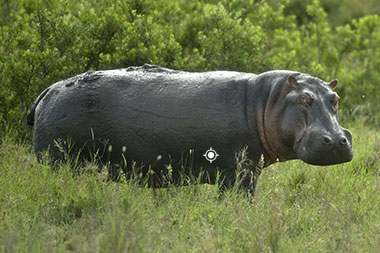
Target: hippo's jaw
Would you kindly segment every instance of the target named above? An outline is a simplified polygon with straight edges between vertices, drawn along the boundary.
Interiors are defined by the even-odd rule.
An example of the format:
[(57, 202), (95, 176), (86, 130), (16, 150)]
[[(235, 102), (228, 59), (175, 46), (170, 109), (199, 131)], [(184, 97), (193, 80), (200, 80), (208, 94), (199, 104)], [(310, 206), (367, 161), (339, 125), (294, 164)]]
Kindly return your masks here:
[(316, 165), (331, 165), (348, 162), (352, 160), (353, 156), (352, 141), (352, 136), (350, 132), (346, 129), (342, 128), (342, 130), (337, 133), (333, 134), (326, 133), (322, 133), (316, 130), (311, 130), (306, 133), (300, 142), (296, 144), (294, 148), (296, 152), (298, 158), (309, 164)]

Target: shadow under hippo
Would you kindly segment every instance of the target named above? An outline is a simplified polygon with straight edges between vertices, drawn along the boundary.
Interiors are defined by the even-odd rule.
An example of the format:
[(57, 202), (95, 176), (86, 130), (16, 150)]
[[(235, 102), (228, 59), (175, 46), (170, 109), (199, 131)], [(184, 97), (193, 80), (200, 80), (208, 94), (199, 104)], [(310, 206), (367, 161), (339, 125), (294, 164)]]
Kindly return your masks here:
[[(34, 147), (38, 158), (43, 151), (48, 151), (52, 161), (63, 159), (61, 148), (57, 144), (57, 140), (70, 140), (72, 153), (80, 152), (80, 160), (90, 159), (96, 151), (100, 155), (99, 161), (121, 167), (128, 175), (133, 171), (132, 167), (137, 164), (144, 175), (151, 171), (150, 182), (151, 186), (164, 186), (168, 175), (173, 182), (177, 182), (186, 177), (196, 177), (207, 183), (214, 183), (219, 180), (220, 186), (231, 187), (239, 180), (239, 186), (253, 192), (262, 168), (278, 161), (300, 159), (307, 163), (317, 165), (331, 165), (350, 161), (353, 156), (351, 133), (338, 124), (338, 108), (339, 96), (333, 91), (338, 81), (325, 82), (307, 74), (283, 70), (270, 71), (258, 75), (247, 73), (220, 71), (197, 73), (178, 71), (146, 64), (140, 67), (131, 67), (124, 69), (88, 72), (56, 83), (44, 90), (34, 103), (27, 122), (34, 127)], [(237, 167), (236, 160), (246, 159)], [(263, 164), (259, 166), (261, 156)]]

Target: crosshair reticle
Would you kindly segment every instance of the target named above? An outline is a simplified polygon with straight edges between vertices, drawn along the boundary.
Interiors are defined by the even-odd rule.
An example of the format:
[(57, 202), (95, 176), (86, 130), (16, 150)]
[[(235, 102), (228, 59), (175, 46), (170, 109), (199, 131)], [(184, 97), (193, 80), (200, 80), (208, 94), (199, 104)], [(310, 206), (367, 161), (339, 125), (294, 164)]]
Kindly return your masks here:
[(203, 155), (206, 159), (207, 160), (211, 163), (220, 155), (218, 154), (217, 153), (217, 152), (210, 147)]

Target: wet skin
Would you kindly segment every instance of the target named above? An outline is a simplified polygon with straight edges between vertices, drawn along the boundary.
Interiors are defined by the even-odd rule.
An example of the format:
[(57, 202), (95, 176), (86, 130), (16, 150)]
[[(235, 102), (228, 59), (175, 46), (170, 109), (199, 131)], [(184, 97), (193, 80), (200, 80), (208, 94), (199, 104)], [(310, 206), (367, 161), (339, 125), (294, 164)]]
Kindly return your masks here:
[[(258, 75), (246, 73), (223, 71), (196, 73), (176, 71), (151, 65), (117, 70), (88, 72), (57, 83), (49, 87), (38, 97), (31, 110), (28, 121), (34, 128), (34, 144), (37, 157), (43, 151), (48, 150), (53, 161), (62, 159), (62, 152), (55, 146), (56, 140), (71, 140), (73, 153), (81, 150), (80, 156), (82, 160), (91, 158), (91, 153), (102, 150), (99, 161), (103, 163), (110, 162), (123, 168), (128, 173), (132, 171), (132, 165), (135, 161), (145, 175), (150, 167), (154, 173), (151, 182), (151, 186), (163, 186), (168, 169), (167, 165), (171, 164), (173, 169), (171, 180), (177, 181), (184, 177), (197, 177), (201, 174), (201, 181), (215, 184), (218, 171), (222, 185), (232, 187), (238, 178), (242, 186), (253, 192), (260, 172), (256, 167), (262, 155), (266, 167), (279, 160), (300, 159), (310, 164), (329, 165), (350, 161), (353, 155), (351, 133), (339, 125), (337, 114), (338, 95), (333, 91), (338, 82), (334, 81), (328, 83), (308, 75), (290, 71), (270, 71)], [(249, 161), (236, 172), (236, 154), (246, 147)], [(219, 154), (211, 164), (203, 155), (211, 146)]]

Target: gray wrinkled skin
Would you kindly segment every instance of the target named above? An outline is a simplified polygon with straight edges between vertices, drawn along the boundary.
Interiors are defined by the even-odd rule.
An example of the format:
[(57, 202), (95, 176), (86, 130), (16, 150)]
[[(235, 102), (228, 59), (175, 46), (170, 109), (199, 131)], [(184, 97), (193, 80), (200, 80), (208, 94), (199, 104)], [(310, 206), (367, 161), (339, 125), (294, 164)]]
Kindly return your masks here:
[[(346, 162), (352, 159), (351, 133), (340, 126), (337, 120), (336, 112), (330, 110), (328, 103), (335, 92), (328, 88), (328, 84), (316, 78), (290, 71), (271, 71), (259, 75), (225, 71), (198, 73), (181, 72), (146, 64), (140, 67), (132, 67), (125, 69), (89, 72), (61, 81), (50, 86), (38, 97), (31, 110), (28, 120), (29, 124), (34, 125), (34, 145), (37, 156), (42, 152), (48, 150), (53, 161), (62, 159), (62, 154), (56, 146), (54, 140), (70, 140), (73, 154), (81, 149), (81, 159), (89, 159), (94, 151), (98, 151), (103, 163), (109, 162), (119, 165), (130, 173), (133, 161), (144, 168), (142, 173), (146, 173), (150, 164), (155, 173), (152, 182), (152, 186), (163, 186), (161, 174), (165, 174), (168, 164), (173, 165), (173, 181), (183, 175), (198, 175), (202, 169), (204, 182), (215, 183), (217, 171), (221, 172), (221, 178), (225, 186), (230, 187), (236, 182), (236, 154), (248, 145), (248, 157), (252, 162), (243, 168), (242, 185), (253, 192), (260, 171), (255, 168), (262, 154), (266, 167), (277, 160), (301, 159), (308, 163), (325, 165)], [(306, 108), (297, 104), (297, 97), (306, 91), (313, 96), (313, 104)], [(220, 155), (211, 163), (202, 155), (211, 147)], [(290, 75), (294, 76), (298, 83), (298, 87), (294, 88), (289, 85), (287, 80)]]

